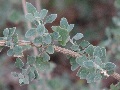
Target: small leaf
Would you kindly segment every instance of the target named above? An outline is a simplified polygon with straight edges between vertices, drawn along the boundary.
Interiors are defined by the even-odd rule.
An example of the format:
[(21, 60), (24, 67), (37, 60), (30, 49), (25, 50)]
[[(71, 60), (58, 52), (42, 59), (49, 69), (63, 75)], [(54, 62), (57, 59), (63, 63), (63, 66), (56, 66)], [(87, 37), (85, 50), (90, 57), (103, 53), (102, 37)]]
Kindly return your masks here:
[(28, 74), (30, 82), (31, 80), (32, 82), (35, 78), (35, 74), (34, 73), (30, 71)]
[(40, 36), (42, 36), (45, 32), (45, 26), (43, 25), (38, 25), (37, 27), (37, 31)]
[(17, 27), (12, 27), (14, 28), (9, 28), (9, 35), (12, 36), (14, 35), (16, 28)]
[(105, 70), (109, 70), (107, 71), (111, 70), (114, 70), (116, 66), (114, 63), (108, 62), (106, 63), (105, 64)]
[(90, 60), (86, 61), (83, 62), (83, 63), (85, 67), (89, 68), (93, 68), (94, 66), (94, 62)]
[(25, 16), (25, 18), (31, 22), (34, 21), (35, 18), (34, 17), (31, 13), (27, 13)]
[(77, 64), (75, 58), (71, 58), (70, 60), (71, 68), (72, 71), (76, 70), (79, 66), (79, 64)]
[(82, 38), (83, 38), (83, 34), (81, 33), (77, 33), (73, 38), (73, 39), (78, 40)]
[(102, 57), (100, 58), (105, 59), (106, 57), (106, 49), (103, 47), (101, 48), (102, 52)]
[(80, 68), (82, 69), (79, 69), (78, 73), (77, 71), (77, 76), (81, 77), (79, 78), (82, 79), (86, 79), (87, 75), (89, 74), (89, 70), (83, 67)]
[(35, 45), (39, 45), (40, 46), (42, 44), (43, 38), (39, 36), (35, 38), (33, 42)]
[(18, 73), (15, 72), (11, 72), (11, 75), (15, 76), (13, 77), (18, 77)]
[(52, 14), (48, 16), (47, 15), (45, 22), (47, 23), (51, 23), (57, 18), (57, 14)]
[(90, 83), (94, 82), (94, 79), (96, 75), (95, 73), (89, 73), (86, 78), (87, 79), (87, 83)]
[(9, 29), (7, 28), (5, 29), (4, 29), (3, 33), (4, 37), (7, 37), (9, 34)]
[(43, 42), (47, 44), (51, 44), (52, 40), (50, 35), (48, 34), (43, 37)]
[(46, 53), (45, 52), (42, 56), (44, 61), (49, 61), (50, 60), (50, 56)]
[(23, 55), (23, 51), (21, 46), (16, 45), (13, 49), (14, 55), (14, 57), (22, 57)]
[(53, 40), (58, 40), (60, 36), (58, 32), (53, 32), (51, 35)]
[(75, 51), (78, 51), (79, 50), (79, 46), (77, 45), (72, 45), (70, 48)]
[(44, 71), (50, 68), (50, 66), (49, 62), (45, 61), (44, 61), (42, 57), (36, 57), (36, 64), (39, 69), (43, 71)]
[(46, 52), (50, 53), (48, 54), (53, 54), (54, 52), (54, 47), (51, 45), (47, 47)]
[(36, 8), (30, 3), (26, 2), (27, 12), (33, 14), (36, 12)]
[(4, 47), (2, 46), (0, 46), (0, 53), (2, 51)]
[(84, 55), (85, 56), (78, 57), (76, 58), (76, 62), (81, 66), (83, 66), (83, 62), (86, 61), (87, 61), (87, 57)]
[(85, 52), (88, 54), (92, 56), (93, 54), (94, 49), (93, 45), (89, 45), (86, 49), (85, 47)]
[(23, 84), (29, 84), (29, 76), (28, 78), (27, 74), (23, 80)]
[(75, 24), (70, 24), (71, 25), (68, 25), (67, 29), (69, 33), (72, 29), (73, 31), (74, 25)]
[(69, 36), (69, 32), (65, 29), (62, 28), (58, 26), (52, 26), (52, 30), (59, 33), (60, 37), (63, 39), (58, 42), (63, 46), (65, 46), (67, 42), (68, 42), (70, 37)]
[(35, 63), (36, 59), (34, 56), (27, 56), (27, 64), (31, 65)]
[(12, 38), (13, 38), (13, 42), (15, 46), (16, 45), (18, 44), (18, 34), (14, 34)]
[(95, 63), (100, 66), (101, 64), (102, 66), (102, 62), (100, 58), (96, 56), (94, 60)]
[(21, 68), (25, 65), (24, 64), (20, 58), (16, 58), (15, 66), (18, 68), (23, 69)]
[(83, 49), (87, 47), (90, 43), (87, 41), (83, 40), (80, 44), (80, 45)]
[(68, 25), (69, 25), (67, 19), (63, 17), (62, 19), (61, 17), (60, 26), (62, 28), (67, 29)]
[(33, 29), (28, 30), (25, 35), (26, 38), (34, 37), (36, 34), (36, 29), (32, 28)]
[(96, 82), (100, 80), (101, 80), (102, 77), (100, 73), (98, 73), (95, 75), (94, 82)]
[(43, 18), (47, 15), (48, 11), (49, 10), (43, 9), (40, 11), (40, 18), (43, 19), (45, 19)]
[(100, 59), (103, 55), (101, 48), (98, 46), (96, 47), (95, 47), (93, 55), (96, 56), (100, 57)]
[(9, 49), (7, 52), (8, 57), (9, 56), (13, 56), (14, 54), (13, 49)]

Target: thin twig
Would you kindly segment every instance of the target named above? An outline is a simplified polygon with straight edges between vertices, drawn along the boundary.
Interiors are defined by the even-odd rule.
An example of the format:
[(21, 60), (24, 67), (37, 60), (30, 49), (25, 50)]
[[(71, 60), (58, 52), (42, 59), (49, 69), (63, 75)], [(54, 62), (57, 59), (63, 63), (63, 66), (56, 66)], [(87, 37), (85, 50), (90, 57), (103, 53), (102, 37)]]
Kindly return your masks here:
[[(62, 53), (66, 55), (68, 55), (74, 57), (78, 57), (82, 56), (78, 53), (64, 48), (59, 47), (54, 45), (54, 50), (57, 52)], [(29, 41), (21, 40), (19, 40), (18, 44), (22, 46), (27, 45), (29, 45), (33, 46), (33, 43)], [(109, 76), (111, 76), (119, 81), (120, 81), (120, 74), (119, 74), (115, 72), (111, 75)], [(5, 46), (6, 41), (4, 40), (0, 40), (0, 46)], [(35, 46), (35, 45), (34, 44), (34, 46)]]
[[(24, 13), (26, 15), (27, 14), (26, 1), (27, 0), (22, 0), (22, 4)], [(37, 56), (38, 54), (37, 48), (35, 47), (33, 47), (34, 55)], [(27, 22), (28, 28), (29, 30), (31, 27), (31, 23), (29, 22)]]

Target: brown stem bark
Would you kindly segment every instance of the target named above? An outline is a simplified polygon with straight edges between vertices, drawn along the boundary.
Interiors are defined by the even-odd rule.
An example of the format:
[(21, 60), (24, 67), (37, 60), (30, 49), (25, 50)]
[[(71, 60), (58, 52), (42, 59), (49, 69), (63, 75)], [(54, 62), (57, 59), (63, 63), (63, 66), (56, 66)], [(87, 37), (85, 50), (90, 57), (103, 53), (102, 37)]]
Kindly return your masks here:
[[(73, 57), (77, 57), (82, 56), (78, 53), (64, 48), (59, 47), (54, 45), (54, 50), (57, 52), (62, 53), (66, 55), (72, 56)], [(18, 44), (22, 46), (27, 45), (36, 46), (31, 42), (29, 41), (19, 40), (19, 43)], [(119, 74), (115, 72), (111, 75), (109, 76), (111, 76), (119, 81), (120, 81), (120, 74)], [(0, 40), (0, 46), (5, 46), (5, 42), (7, 41), (3, 40)]]

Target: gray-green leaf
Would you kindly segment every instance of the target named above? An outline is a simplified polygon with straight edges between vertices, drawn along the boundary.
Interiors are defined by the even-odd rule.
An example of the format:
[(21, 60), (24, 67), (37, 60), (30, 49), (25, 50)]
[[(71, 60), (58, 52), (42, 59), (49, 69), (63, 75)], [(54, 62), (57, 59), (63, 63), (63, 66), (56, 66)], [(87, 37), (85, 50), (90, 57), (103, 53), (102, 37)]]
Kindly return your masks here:
[(57, 18), (57, 14), (52, 14), (48, 16), (47, 15), (45, 22), (47, 23), (51, 23)]
[[(68, 25), (69, 25), (67, 19), (63, 17), (62, 19), (61, 17), (60, 26), (62, 28), (63, 28), (67, 29)], [(69, 30), (69, 32), (71, 28), (69, 27), (70, 28)]]
[(25, 65), (24, 64), (20, 58), (16, 58), (15, 66), (21, 69), (23, 69), (21, 68)]
[(82, 38), (83, 38), (83, 34), (81, 33), (77, 33), (73, 38), (73, 39), (78, 40)]
[(37, 31), (40, 36), (42, 36), (45, 32), (45, 26), (43, 25), (38, 25), (37, 27)]
[(26, 5), (28, 13), (30, 13), (34, 14), (36, 12), (36, 8), (30, 3), (26, 2)]
[(36, 35), (36, 29), (32, 28), (33, 29), (28, 30), (25, 35), (26, 38), (28, 38), (32, 37)]

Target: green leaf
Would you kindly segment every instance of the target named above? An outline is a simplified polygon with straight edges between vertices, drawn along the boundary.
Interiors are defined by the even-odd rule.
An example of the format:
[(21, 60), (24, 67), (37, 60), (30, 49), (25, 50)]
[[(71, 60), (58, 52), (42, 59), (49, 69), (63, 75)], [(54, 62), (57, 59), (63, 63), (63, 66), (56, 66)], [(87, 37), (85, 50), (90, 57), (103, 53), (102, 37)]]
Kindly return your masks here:
[(40, 18), (43, 19), (45, 19), (43, 18), (47, 15), (48, 11), (49, 10), (43, 9), (40, 11)]
[(23, 51), (21, 46), (16, 45), (13, 49), (14, 55), (14, 57), (22, 57), (23, 55)]
[(14, 54), (13, 49), (9, 49), (7, 52), (8, 57), (9, 56), (13, 56)]
[(77, 45), (72, 45), (70, 48), (75, 51), (78, 51), (79, 50), (79, 46)]
[(42, 36), (45, 32), (45, 26), (43, 25), (38, 25), (37, 27), (37, 31), (40, 36)]
[(110, 85), (110, 90), (119, 90), (120, 88), (120, 82), (118, 82), (117, 85), (110, 84), (112, 85)]
[(0, 46), (0, 53), (2, 51), (4, 47), (2, 46)]
[(103, 55), (101, 48), (98, 46), (96, 47), (95, 47), (93, 55), (96, 56), (100, 57), (100, 59)]
[(87, 83), (90, 83), (95, 82), (94, 79), (96, 75), (95, 73), (89, 73), (86, 78), (87, 79)]
[(29, 78), (30, 77), (26, 76), (25, 77), (23, 80), (23, 84), (29, 84)]
[(25, 35), (26, 38), (34, 37), (36, 34), (36, 30), (37, 29), (33, 28), (29, 30), (28, 30)]
[(68, 25), (67, 29), (69, 33), (72, 29), (73, 31), (74, 25), (75, 24), (70, 24), (71, 25)]
[(102, 77), (100, 73), (96, 73), (94, 80), (94, 82), (96, 82), (100, 80), (101, 80)]
[(16, 28), (17, 27), (12, 27), (14, 28), (9, 28), (9, 35), (12, 36), (14, 35)]
[(80, 45), (83, 49), (87, 47), (90, 43), (88, 41), (82, 40), (84, 41), (81, 41)]
[(4, 37), (7, 37), (9, 34), (9, 29), (7, 28), (5, 29), (4, 29), (3, 33)]
[(106, 49), (103, 47), (101, 48), (102, 52), (102, 57), (100, 58), (105, 59), (106, 57)]
[(83, 62), (88, 60), (86, 56), (84, 55), (85, 56), (78, 57), (76, 58), (76, 62), (81, 66), (83, 66)]
[(20, 58), (16, 58), (15, 66), (18, 68), (23, 69), (21, 68), (25, 65), (24, 64)]
[(47, 15), (45, 22), (47, 23), (51, 23), (57, 18), (57, 14), (52, 14), (48, 16)]
[(46, 50), (46, 52), (50, 53), (48, 54), (53, 54), (54, 52), (54, 47), (51, 45), (49, 45)]
[(44, 61), (49, 61), (50, 60), (50, 56), (46, 53), (45, 52), (42, 56)]
[(54, 40), (58, 40), (60, 36), (58, 32), (53, 32), (51, 35), (52, 39)]
[(28, 74), (30, 82), (31, 80), (32, 82), (35, 78), (35, 74), (34, 73), (30, 71)]
[(52, 40), (50, 35), (48, 34), (46, 35), (44, 35), (43, 40), (43, 42), (47, 44), (51, 44)]
[(78, 33), (71, 39), (80, 40), (82, 37), (83, 39), (83, 34), (82, 33)]
[(114, 70), (116, 66), (114, 63), (108, 62), (106, 63), (105, 64), (105, 70), (109, 70), (107, 71), (111, 70)]
[(81, 77), (79, 78), (82, 79), (86, 79), (87, 75), (89, 74), (89, 70), (83, 67), (80, 68), (82, 69), (79, 69), (78, 73), (77, 71), (77, 76)]
[(66, 44), (69, 40), (69, 32), (65, 29), (62, 28), (58, 26), (52, 26), (53, 31), (58, 32), (60, 36), (62, 39), (63, 40), (58, 42), (63, 46), (67, 45)]
[(50, 68), (50, 66), (49, 62), (45, 61), (44, 61), (42, 57), (36, 57), (36, 64), (39, 69), (43, 71), (44, 71)]
[(13, 38), (13, 42), (15, 46), (16, 45), (18, 44), (18, 34), (14, 34), (12, 38)]
[(36, 12), (36, 8), (30, 3), (26, 2), (27, 12), (30, 13), (34, 14)]
[(35, 63), (36, 59), (34, 56), (27, 56), (27, 64), (31, 65)]
[(75, 58), (71, 58), (70, 60), (71, 68), (72, 71), (76, 70), (79, 66), (79, 64), (77, 64)]
[(93, 54), (94, 49), (93, 45), (89, 45), (86, 49), (85, 47), (85, 52), (88, 54), (92, 56)]
[(39, 36), (35, 38), (33, 42), (35, 45), (40, 45), (38, 46), (42, 45), (43, 38)]
[(100, 58), (96, 56), (94, 60), (95, 63), (100, 66), (101, 64), (102, 66), (102, 62)]
[(93, 68), (95, 66), (93, 61), (89, 60), (88, 61), (84, 61), (83, 63), (86, 68)]
[(35, 79), (38, 79), (39, 78), (39, 74), (37, 70), (34, 71), (35, 77)]
[(18, 73), (14, 72), (11, 72), (11, 75), (15, 77), (18, 77)]
[(35, 20), (34, 16), (32, 15), (34, 14), (28, 13), (25, 15), (25, 18), (31, 22)]
[[(67, 29), (68, 25), (69, 25), (67, 19), (63, 17), (62, 19), (61, 17), (60, 26), (62, 28)], [(70, 27), (70, 29), (71, 29), (71, 28)]]

